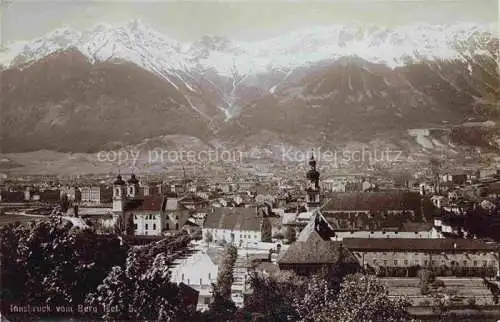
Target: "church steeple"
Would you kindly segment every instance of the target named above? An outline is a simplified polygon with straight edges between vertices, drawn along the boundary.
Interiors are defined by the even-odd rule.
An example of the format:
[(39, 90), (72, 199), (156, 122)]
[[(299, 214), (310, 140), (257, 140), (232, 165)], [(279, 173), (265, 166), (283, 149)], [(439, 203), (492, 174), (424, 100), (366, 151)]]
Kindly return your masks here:
[(307, 172), (306, 177), (309, 181), (309, 188), (315, 189), (319, 190), (319, 182), (320, 174), (318, 170), (317, 172), (316, 165), (316, 161), (313, 153), (311, 153), (311, 157), (309, 161), (310, 170)]
[(306, 190), (306, 199), (309, 210), (320, 206), (320, 188), (319, 184), (320, 174), (316, 167), (317, 163), (314, 156), (314, 153), (311, 153), (310, 159), (308, 163), (311, 169), (306, 173), (306, 177), (308, 181), (308, 186)]

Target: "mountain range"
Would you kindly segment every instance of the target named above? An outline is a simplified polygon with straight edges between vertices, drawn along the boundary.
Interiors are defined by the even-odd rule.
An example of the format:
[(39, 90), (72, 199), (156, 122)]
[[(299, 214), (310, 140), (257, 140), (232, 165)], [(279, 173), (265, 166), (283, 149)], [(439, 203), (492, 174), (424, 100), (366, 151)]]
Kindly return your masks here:
[[(280, 145), (340, 147), (355, 142), (372, 145), (373, 141), (407, 150), (433, 150), (444, 147), (498, 150), (498, 126), (483, 126), (485, 121), (496, 122), (500, 105), (500, 92), (498, 54), (499, 38), (492, 27), (465, 23), (450, 25), (417, 24), (395, 28), (355, 25), (341, 25), (314, 27), (291, 32), (280, 37), (256, 42), (239, 42), (220, 37), (206, 36), (192, 43), (181, 43), (136, 20), (118, 26), (101, 25), (82, 31), (65, 28), (57, 29), (37, 39), (11, 43), (1, 57), (0, 107), (1, 111), (0, 146), (2, 152), (24, 152), (46, 149), (64, 152), (92, 152), (141, 143), (147, 139), (173, 134), (194, 137), (208, 144), (216, 141), (226, 146), (248, 149), (258, 146), (276, 146)], [(429, 139), (432, 144), (424, 144), (421, 137), (413, 135), (412, 129), (432, 129), (431, 133), (445, 133)]]

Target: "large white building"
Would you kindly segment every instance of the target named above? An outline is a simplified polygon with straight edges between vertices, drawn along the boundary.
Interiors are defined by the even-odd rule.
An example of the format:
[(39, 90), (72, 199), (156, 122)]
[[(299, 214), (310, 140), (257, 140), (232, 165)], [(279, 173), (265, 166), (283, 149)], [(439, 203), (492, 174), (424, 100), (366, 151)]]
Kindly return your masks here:
[(170, 198), (166, 196), (149, 196), (139, 195), (139, 182), (133, 173), (131, 177), (126, 183), (119, 174), (113, 185), (113, 213), (122, 217), (123, 227), (125, 231), (130, 217), (133, 219), (135, 235), (149, 235), (160, 236), (170, 230), (176, 230), (181, 229), (186, 222), (189, 216), (189, 211), (181, 207), (175, 198)]
[(222, 241), (239, 244), (243, 246), (250, 246), (266, 240), (262, 240), (267, 236), (271, 236), (272, 227), (270, 222), (264, 215), (260, 208), (220, 207), (214, 207), (207, 214), (203, 227), (203, 235), (205, 239), (209, 235), (215, 243)]

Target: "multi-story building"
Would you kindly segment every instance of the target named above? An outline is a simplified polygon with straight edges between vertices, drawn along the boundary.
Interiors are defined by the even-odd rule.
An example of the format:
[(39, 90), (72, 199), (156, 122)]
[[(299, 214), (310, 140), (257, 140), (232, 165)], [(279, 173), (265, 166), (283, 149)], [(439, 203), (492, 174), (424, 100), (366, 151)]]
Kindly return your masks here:
[(132, 174), (131, 178), (126, 183), (119, 174), (113, 185), (113, 213), (117, 216), (122, 216), (123, 231), (128, 223), (130, 217), (133, 219), (135, 235), (162, 236), (165, 232), (181, 229), (186, 223), (190, 215), (189, 211), (181, 206), (178, 202), (177, 198), (172, 198), (168, 196), (146, 196), (139, 194), (140, 188), (138, 179)]
[(413, 238), (349, 238), (345, 237), (340, 241), (335, 238), (336, 233), (323, 215), (317, 213), (299, 235), (296, 242), (291, 245), (278, 259), (280, 269), (293, 270), (300, 274), (310, 274), (318, 270), (323, 265), (355, 264), (366, 269), (371, 269), (383, 276), (406, 276), (415, 277), (419, 269), (426, 268), (434, 271), (437, 276), (500, 276), (499, 245), (478, 240), (461, 239)]
[(113, 193), (111, 188), (104, 186), (101, 185), (97, 186), (88, 186), (80, 187), (80, 201), (82, 204), (97, 205), (111, 202)]
[(207, 238), (207, 235), (211, 235), (214, 242), (224, 241), (243, 245), (251, 245), (263, 241), (271, 241), (265, 240), (265, 236), (271, 236), (272, 227), (270, 221), (264, 214), (261, 208), (236, 208), (220, 207), (214, 208), (208, 212), (202, 229), (204, 238)]
[(439, 275), (496, 276), (500, 276), (499, 257), (499, 246), (495, 243), (490, 244), (479, 240), (459, 239), (431, 239), (415, 238), (411, 239), (379, 238), (344, 238), (342, 242), (345, 247), (351, 251), (362, 267), (372, 267), (378, 271), (385, 270), (385, 275), (393, 275), (388, 270), (397, 268), (405, 270), (407, 276), (416, 276), (416, 271), (420, 268), (428, 268), (434, 271)]

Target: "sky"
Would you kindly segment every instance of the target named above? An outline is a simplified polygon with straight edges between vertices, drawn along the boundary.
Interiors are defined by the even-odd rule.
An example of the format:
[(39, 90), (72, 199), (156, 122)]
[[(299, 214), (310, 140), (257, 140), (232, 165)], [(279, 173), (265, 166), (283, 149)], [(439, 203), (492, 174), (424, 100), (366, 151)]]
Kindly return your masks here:
[(113, 23), (122, 22), (138, 18), (160, 31), (178, 40), (185, 42), (194, 41), (204, 35), (214, 35), (227, 37), (236, 40), (257, 40), (272, 37), (311, 25), (324, 25), (354, 23), (364, 23), (390, 27), (418, 22), (441, 23), (467, 22), (486, 23), (497, 23), (499, 18), (499, 0), (426, 1), (382, 1), (370, 0), (330, 1), (268, 1), (264, 0), (244, 1), (161, 1), (157, 0), (141, 1), (108, 0), (94, 1), (61, 0), (53, 1), (31, 0), (5, 0), (11, 3), (2, 10), (0, 33), (3, 40), (10, 41), (34, 39), (55, 28), (68, 26), (80, 29), (89, 28), (100, 22)]

